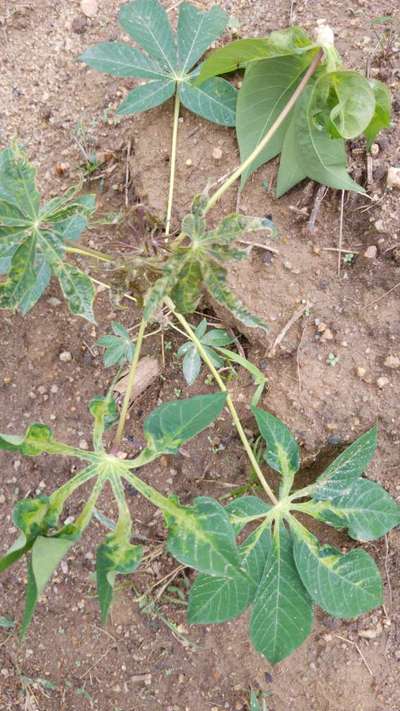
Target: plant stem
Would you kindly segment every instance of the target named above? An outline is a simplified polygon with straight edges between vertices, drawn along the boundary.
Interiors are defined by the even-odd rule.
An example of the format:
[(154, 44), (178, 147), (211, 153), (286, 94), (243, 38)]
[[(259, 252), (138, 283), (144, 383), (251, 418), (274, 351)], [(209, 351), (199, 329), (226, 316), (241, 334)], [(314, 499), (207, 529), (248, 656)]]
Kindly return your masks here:
[(147, 321), (143, 319), (140, 325), (136, 342), (136, 346), (128, 377), (127, 388), (125, 393), (119, 421), (114, 443), (116, 448), (120, 446), (130, 403), (130, 399), (135, 380), (136, 373), (144, 336), (147, 323)]
[(190, 325), (182, 315), (175, 310), (175, 306), (171, 300), (167, 297), (164, 301), (168, 307), (179, 321), (192, 342), (194, 343), (199, 353), (211, 372), (218, 385), (222, 391), (227, 393), (227, 397), (226, 402), (243, 445), (248, 457), (261, 484), (272, 503), (276, 505), (278, 501), (274, 493), (266, 481), (251, 447), (245, 433), (239, 417), (228, 390), (226, 386), (202, 345)]
[(92, 257), (105, 262), (109, 263), (115, 261), (112, 257), (104, 254), (95, 250), (90, 249), (92, 248), (86, 248), (76, 247), (71, 245), (67, 243), (65, 246), (65, 251), (69, 253), (77, 254), (89, 257)]
[(319, 50), (307, 70), (302, 80), (277, 118), (271, 127), (249, 156), (241, 164), (227, 179), (220, 187), (210, 198), (205, 208), (204, 215), (208, 212), (231, 186), (253, 162), (263, 150), (282, 124), (294, 106), (297, 100), (304, 90), (311, 77), (315, 72), (323, 56), (323, 50)]
[(174, 190), (176, 166), (177, 143), (178, 127), (180, 104), (179, 92), (177, 88), (175, 95), (174, 113), (173, 120), (172, 140), (170, 162), (170, 171), (169, 190), (167, 208), (165, 234), (167, 238), (170, 234), (170, 230), (172, 211)]
[(157, 490), (142, 480), (131, 472), (127, 472), (122, 475), (133, 487), (154, 505), (162, 511), (174, 515), (179, 507), (172, 501), (166, 497)]

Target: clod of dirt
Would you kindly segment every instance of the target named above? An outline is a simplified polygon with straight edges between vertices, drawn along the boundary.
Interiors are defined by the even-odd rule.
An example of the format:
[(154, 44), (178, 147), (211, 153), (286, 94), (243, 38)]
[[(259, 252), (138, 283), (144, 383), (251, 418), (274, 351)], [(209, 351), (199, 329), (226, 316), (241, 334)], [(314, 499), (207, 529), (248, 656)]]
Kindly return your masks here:
[(218, 147), (215, 147), (212, 152), (212, 156), (215, 161), (217, 161), (221, 160), (223, 153), (222, 149)]
[(70, 352), (68, 351), (64, 351), (59, 354), (59, 360), (64, 363), (70, 362), (72, 360), (72, 356)]
[[(132, 402), (140, 396), (156, 379), (160, 373), (160, 368), (159, 361), (155, 358), (150, 356), (146, 356), (139, 360), (135, 379), (130, 401)], [(115, 384), (114, 391), (122, 395), (126, 392), (129, 375), (127, 373)]]
[(381, 389), (385, 387), (390, 383), (389, 378), (382, 376), (383, 377), (379, 377), (376, 382), (377, 382), (378, 387)]
[(400, 167), (395, 167), (391, 166), (393, 167), (389, 167), (387, 175), (387, 187), (391, 189), (400, 189)]
[(98, 11), (98, 7), (97, 0), (81, 0), (81, 9), (84, 14), (88, 17), (91, 18), (95, 17)]
[(377, 247), (374, 245), (370, 245), (366, 250), (364, 253), (364, 255), (367, 259), (374, 260), (376, 259), (377, 255)]

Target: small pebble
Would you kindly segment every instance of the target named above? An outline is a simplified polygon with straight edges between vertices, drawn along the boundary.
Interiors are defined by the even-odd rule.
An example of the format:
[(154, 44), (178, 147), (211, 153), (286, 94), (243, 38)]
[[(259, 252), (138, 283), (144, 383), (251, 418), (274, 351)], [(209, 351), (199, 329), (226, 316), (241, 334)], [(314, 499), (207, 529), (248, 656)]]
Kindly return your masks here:
[(0, 494), (0, 505), (4, 504), (6, 501), (5, 495), (4, 494)]
[(382, 389), (390, 383), (388, 382), (390, 382), (388, 378), (384, 376), (380, 376), (376, 381), (379, 388)]
[(398, 356), (390, 355), (385, 359), (384, 363), (385, 367), (392, 369), (398, 369), (400, 366), (400, 359)]
[(335, 339), (334, 338), (334, 336), (332, 332), (329, 328), (326, 328), (322, 334), (321, 339), (321, 341), (326, 341)]
[(366, 374), (366, 368), (360, 366), (356, 368), (356, 373), (358, 377), (362, 379)]
[(62, 362), (66, 363), (71, 361), (72, 360), (72, 356), (70, 352), (66, 351), (64, 351), (59, 354), (59, 360)]
[(221, 160), (223, 153), (222, 149), (218, 147), (217, 147), (213, 149), (212, 154), (213, 159), (217, 161)]
[(376, 143), (374, 143), (371, 145), (370, 152), (372, 156), (372, 157), (376, 157), (379, 153), (380, 149), (379, 145)]
[(81, 0), (81, 9), (84, 14), (87, 17), (91, 18), (95, 17), (98, 11), (98, 7), (97, 0)]
[(400, 167), (389, 167), (387, 175), (387, 187), (391, 189), (400, 189)]
[(186, 162), (185, 161), (187, 167), (191, 167), (193, 164), (191, 159), (187, 159)]
[(370, 245), (366, 250), (364, 253), (364, 256), (368, 259), (374, 260), (377, 256), (377, 247), (374, 245)]

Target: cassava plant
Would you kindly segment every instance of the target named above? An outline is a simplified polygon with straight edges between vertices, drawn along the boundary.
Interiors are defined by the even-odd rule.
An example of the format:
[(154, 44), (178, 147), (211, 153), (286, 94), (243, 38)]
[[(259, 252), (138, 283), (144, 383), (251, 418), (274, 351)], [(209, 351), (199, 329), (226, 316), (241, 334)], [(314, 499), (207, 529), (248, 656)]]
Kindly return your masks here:
[(167, 13), (158, 0), (137, 0), (122, 5), (119, 14), (119, 22), (123, 30), (143, 48), (144, 52), (124, 42), (103, 42), (88, 48), (80, 59), (94, 69), (116, 76), (141, 78), (149, 80), (129, 92), (117, 111), (118, 115), (130, 115), (156, 107), (175, 96), (171, 152), (170, 185), (166, 221), (166, 233), (169, 235), (175, 176), (178, 124), (180, 105), (208, 120), (226, 126), (235, 126), (235, 118), (237, 91), (231, 83), (220, 77), (212, 77), (198, 87), (193, 81), (200, 71), (196, 64), (212, 43), (222, 35), (229, 21), (228, 15), (218, 6), (213, 6), (207, 13), (186, 2), (180, 4), (176, 36), (169, 22)]
[[(127, 331), (114, 324), (113, 340), (103, 341), (110, 364), (130, 363), (126, 393), (119, 416), (110, 393), (88, 404), (94, 419), (92, 452), (59, 442), (45, 424), (31, 424), (24, 436), (0, 435), (0, 448), (27, 456), (50, 454), (77, 458), (87, 465), (52, 494), (18, 502), (12, 516), (21, 536), (0, 561), (0, 573), (25, 555), (28, 560), (28, 586), (22, 630), (25, 634), (37, 602), (54, 570), (96, 515), (96, 504), (104, 485), (110, 485), (119, 511), (115, 527), (98, 548), (96, 558), (97, 591), (103, 620), (107, 619), (116, 575), (134, 572), (141, 563), (142, 547), (133, 543), (135, 531), (123, 487), (128, 483), (163, 512), (168, 533), (166, 550), (179, 561), (199, 572), (189, 594), (189, 621), (209, 624), (235, 618), (250, 607), (250, 637), (256, 649), (274, 664), (288, 655), (310, 634), (314, 604), (336, 617), (352, 618), (382, 604), (382, 583), (376, 563), (362, 548), (352, 548), (346, 553), (320, 542), (304, 525), (304, 515), (349, 533), (350, 538), (363, 542), (378, 539), (399, 522), (399, 505), (377, 484), (362, 476), (377, 447), (375, 426), (352, 444), (312, 483), (296, 490), (293, 485), (300, 468), (300, 449), (294, 437), (282, 422), (258, 406), (266, 377), (239, 355), (219, 344), (217, 352), (251, 371), (257, 388), (250, 407), (265, 445), (264, 462), (260, 465), (202, 333), (195, 332), (183, 315), (195, 311), (204, 290), (248, 326), (266, 326), (258, 317), (251, 314), (228, 287), (226, 262), (247, 256), (236, 244), (245, 232), (273, 229), (269, 220), (233, 214), (211, 225), (206, 215), (236, 179), (247, 176), (273, 151), (282, 152), (280, 193), (306, 176), (343, 189), (360, 189), (347, 175), (343, 140), (364, 133), (370, 142), (389, 119), (388, 92), (341, 68), (329, 34), (313, 42), (297, 27), (260, 40), (241, 40), (215, 52), (194, 75), (192, 69), (211, 42), (222, 33), (226, 20), (217, 9), (202, 14), (184, 2), (180, 12), (176, 45), (164, 11), (155, 0), (138, 0), (123, 6), (120, 17), (123, 28), (146, 50), (147, 56), (125, 44), (88, 49), (93, 61), (109, 61), (107, 71), (121, 59), (123, 76), (141, 76), (152, 80), (129, 95), (125, 105), (144, 107), (153, 90), (160, 100), (176, 94), (172, 155), (176, 152), (176, 128), (180, 100), (193, 110), (195, 92), (220, 73), (245, 67), (244, 97), (253, 71), (264, 68), (261, 99), (270, 91), (279, 61), (284, 81), (251, 145), (242, 150), (242, 163), (214, 193), (197, 196), (179, 234), (154, 258), (136, 257), (136, 268), (152, 274), (143, 301), (143, 316), (134, 345)], [(124, 260), (68, 244), (79, 237), (94, 209), (93, 197), (70, 193), (41, 207), (33, 170), (18, 148), (0, 152), (0, 262), (5, 278), (0, 285), (0, 307), (27, 310), (38, 300), (53, 273), (57, 276), (73, 313), (92, 319), (93, 286), (89, 277), (64, 260), (67, 251), (122, 265)], [(221, 415), (228, 408), (244, 449), (265, 496), (236, 497), (225, 507), (211, 497), (197, 497), (190, 506), (182, 506), (175, 496), (164, 496), (134, 472), (165, 454), (172, 455)], [(134, 460), (118, 457), (143, 341), (149, 324), (166, 306), (214, 377), (222, 392), (163, 404), (149, 415), (144, 424), (146, 445)], [(70, 524), (63, 520), (64, 504), (77, 488), (87, 483), (92, 488), (78, 517)], [(278, 472), (280, 481), (278, 492), (267, 482), (265, 466)], [(105, 444), (104, 432), (119, 420), (111, 451)], [(299, 65), (295, 77), (290, 73), (295, 63)]]
[[(0, 448), (28, 456), (37, 456), (45, 453), (78, 458), (87, 465), (51, 495), (21, 500), (15, 506), (13, 520), (20, 532), (19, 538), (0, 561), (0, 573), (24, 555), (28, 556), (28, 582), (22, 632), (26, 632), (39, 598), (55, 569), (90, 523), (101, 491), (106, 484), (110, 485), (118, 508), (118, 520), (113, 530), (97, 548), (96, 559), (97, 592), (103, 621), (107, 620), (116, 576), (133, 572), (139, 567), (143, 553), (142, 546), (130, 542), (135, 533), (124, 487), (128, 483), (163, 512), (168, 533), (166, 550), (181, 563), (199, 572), (189, 593), (188, 620), (194, 624), (209, 624), (234, 619), (251, 607), (249, 634), (254, 647), (272, 663), (282, 660), (301, 644), (311, 632), (314, 604), (335, 617), (347, 619), (356, 617), (382, 604), (382, 580), (374, 560), (362, 548), (351, 548), (346, 554), (330, 545), (322, 545), (297, 517), (300, 512), (341, 530), (346, 529), (352, 539), (364, 542), (380, 538), (400, 522), (400, 508), (383, 488), (362, 476), (376, 449), (377, 428), (373, 427), (342, 452), (313, 483), (296, 490), (293, 483), (300, 468), (300, 449), (295, 439), (282, 421), (253, 404), (252, 411), (265, 445), (264, 463), (280, 475), (279, 493), (274, 492), (254, 456), (229, 394), (203, 346), (182, 315), (177, 317), (220, 385), (221, 392), (163, 404), (150, 414), (143, 425), (146, 445), (134, 460), (122, 459), (106, 451), (103, 434), (117, 419), (116, 405), (110, 395), (95, 398), (88, 404), (94, 419), (92, 452), (58, 442), (46, 425), (32, 424), (23, 436), (0, 435)], [(175, 455), (184, 443), (202, 431), (221, 415), (226, 404), (230, 410), (242, 441), (269, 501), (257, 496), (244, 496), (233, 500), (225, 508), (212, 497), (196, 497), (191, 506), (182, 506), (176, 496), (165, 497), (134, 472), (164, 454)], [(62, 513), (66, 501), (77, 488), (90, 482), (91, 491), (80, 513), (72, 523), (62, 523)]]

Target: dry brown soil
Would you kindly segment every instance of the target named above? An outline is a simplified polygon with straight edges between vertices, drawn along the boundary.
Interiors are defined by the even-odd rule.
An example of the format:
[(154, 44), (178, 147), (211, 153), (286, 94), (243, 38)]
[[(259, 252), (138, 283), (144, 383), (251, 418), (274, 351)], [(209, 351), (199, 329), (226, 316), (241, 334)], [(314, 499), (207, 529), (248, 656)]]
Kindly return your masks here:
[[(375, 556), (384, 578), (386, 606), (356, 621), (340, 622), (318, 612), (313, 634), (297, 652), (274, 668), (253, 651), (246, 635), (246, 615), (237, 622), (213, 627), (187, 627), (184, 606), (163, 595), (158, 599), (159, 581), (176, 566), (162, 551), (165, 531), (153, 508), (132, 494), (132, 510), (150, 555), (139, 573), (121, 583), (107, 628), (100, 626), (93, 577), (93, 551), (104, 530), (97, 522), (59, 570), (41, 601), (26, 641), (20, 644), (14, 631), (0, 630), (0, 710), (67, 711), (94, 709), (101, 711), (206, 711), (223, 709), (246, 711), (251, 687), (264, 691), (269, 711), (400, 711), (399, 531), (365, 547)], [(305, 463), (318, 468), (343, 442), (351, 440), (379, 420), (379, 449), (368, 474), (396, 497), (400, 492), (399, 370), (385, 367), (386, 357), (400, 355), (399, 287), (400, 277), (399, 196), (384, 189), (387, 167), (400, 162), (398, 127), (379, 138), (379, 152), (372, 162), (371, 200), (346, 195), (343, 225), (343, 244), (357, 255), (337, 273), (337, 248), (341, 195), (328, 191), (311, 232), (308, 223), (318, 188), (305, 183), (279, 201), (261, 183), (273, 184), (276, 166), (271, 165), (255, 175), (240, 198), (240, 209), (247, 214), (271, 214), (280, 232), (276, 255), (254, 248), (250, 260), (231, 271), (231, 284), (246, 303), (272, 325), (267, 337), (246, 331), (242, 340), (246, 354), (262, 367), (270, 379), (264, 405), (293, 428), (301, 443)], [(139, 201), (156, 217), (162, 218), (166, 202), (172, 104), (133, 119), (115, 120), (114, 109), (132, 83), (89, 71), (75, 59), (90, 43), (120, 37), (116, 21), (118, 0), (98, 0), (98, 13), (89, 21), (81, 13), (79, 0), (0, 0), (0, 148), (17, 135), (38, 169), (40, 185), (46, 197), (59, 193), (76, 180), (83, 162), (82, 149), (95, 152), (106, 161), (91, 183), (102, 211), (124, 209), (127, 146), (131, 146), (129, 161), (128, 219), (123, 225), (93, 229), (85, 242), (100, 249), (124, 251), (144, 241), (145, 229), (131, 208)], [(18, 433), (32, 420), (52, 424), (59, 438), (75, 443), (90, 440), (90, 421), (86, 405), (91, 396), (105, 391), (109, 378), (95, 343), (115, 318), (132, 327), (141, 316), (124, 300), (120, 305), (103, 290), (96, 299), (96, 327), (70, 316), (55, 283), (27, 318), (3, 312), (0, 324), (0, 431)], [(349, 65), (362, 70), (369, 62), (371, 74), (387, 81), (393, 92), (395, 124), (400, 107), (398, 50), (380, 55), (371, 19), (396, 11), (396, 0), (308, 1), (235, 0), (220, 3), (240, 20), (242, 34), (262, 34), (288, 24), (291, 5), (297, 22), (310, 29), (323, 17), (336, 29), (339, 47)], [(183, 457), (162, 460), (142, 473), (165, 493), (174, 491), (186, 502), (199, 493), (220, 497), (248, 479), (248, 467), (228, 419), (187, 446)], [(238, 156), (233, 131), (208, 124), (182, 110), (180, 129), (174, 225), (178, 226), (194, 194), (237, 164)], [(15, 537), (10, 514), (15, 500), (38, 491), (48, 493), (67, 479), (76, 463), (51, 457), (26, 460), (2, 455), (0, 477), (1, 549), (5, 549)], [(133, 406), (124, 447), (131, 454), (142, 444), (141, 421), (157, 403), (182, 395), (212, 391), (202, 378), (191, 388), (185, 387), (177, 361), (172, 356), (181, 340), (168, 332), (165, 338), (171, 345), (162, 375)], [(22, 563), (0, 578), (0, 615), (20, 620), (26, 574)], [(252, 385), (243, 374), (231, 386), (250, 429), (254, 426), (244, 405)], [(354, 175), (366, 182), (366, 155), (358, 145), (350, 147)], [(273, 357), (268, 355), (274, 340), (300, 306), (309, 306), (284, 337)], [(235, 190), (225, 196), (219, 214), (236, 208)], [(145, 353), (160, 354), (159, 335), (146, 341)], [(176, 576), (174, 583), (184, 593), (191, 572)], [(324, 533), (333, 543), (350, 545), (345, 535)], [(75, 515), (83, 501), (77, 496), (66, 513)], [(146, 607), (136, 599), (154, 586)], [(99, 508), (112, 516), (106, 492)], [(61, 351), (71, 352), (72, 361), (64, 363), (58, 358)], [(364, 255), (369, 245), (378, 248), (373, 260)], [(212, 160), (213, 148), (222, 148), (222, 160)], [(361, 630), (370, 630), (370, 639), (358, 636)], [(206, 0), (196, 3), (204, 9), (212, 3)]]

